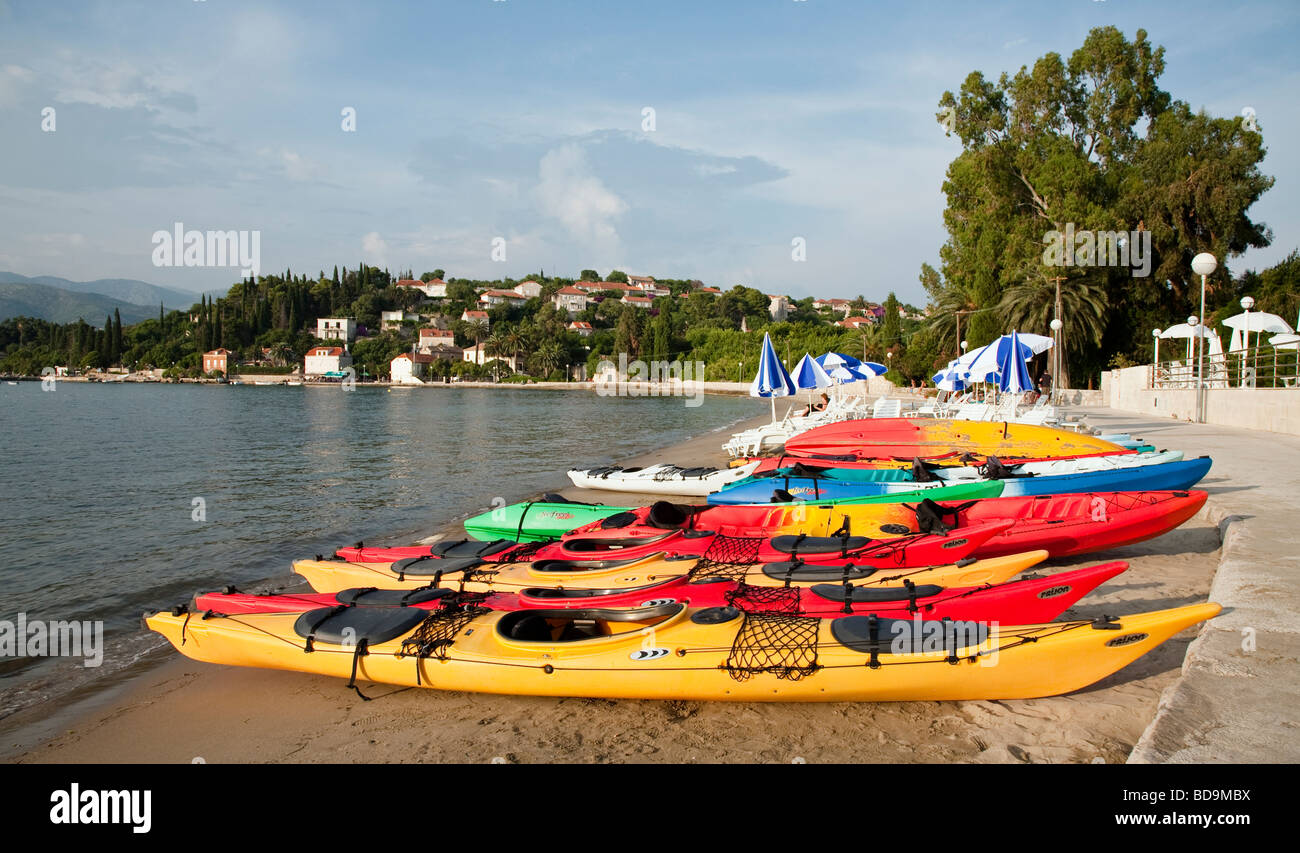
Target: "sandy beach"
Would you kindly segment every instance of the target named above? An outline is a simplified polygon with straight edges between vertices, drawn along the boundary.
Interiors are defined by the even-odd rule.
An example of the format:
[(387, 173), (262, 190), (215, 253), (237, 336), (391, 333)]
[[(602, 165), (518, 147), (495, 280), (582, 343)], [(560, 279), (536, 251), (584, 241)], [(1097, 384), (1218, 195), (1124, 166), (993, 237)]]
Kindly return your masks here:
[[(370, 701), (363, 701), (339, 681), (305, 674), (232, 668), (196, 663), (168, 650), (163, 661), (75, 712), (54, 718), (46, 708), (29, 712), (25, 737), (11, 736), (5, 744), (8, 761), (70, 763), (127, 762), (486, 762), (531, 763), (554, 762), (1123, 762), (1153, 717), (1162, 692), (1176, 681), (1193, 629), (1100, 683), (1070, 696), (1014, 701), (873, 704), (752, 704), (528, 698), (362, 685)], [(1130, 570), (1084, 599), (1062, 618), (1086, 618), (1176, 606), (1205, 600), (1219, 557), (1219, 531), (1202, 514), (1180, 529), (1154, 541), (1083, 558), (1048, 562), (1041, 571), (1049, 572), (1114, 559), (1130, 560)], [(723, 433), (711, 433), (627, 463), (661, 460), (685, 464), (724, 464)], [(571, 487), (557, 490), (572, 498), (615, 504), (646, 502), (637, 496), (583, 491)]]

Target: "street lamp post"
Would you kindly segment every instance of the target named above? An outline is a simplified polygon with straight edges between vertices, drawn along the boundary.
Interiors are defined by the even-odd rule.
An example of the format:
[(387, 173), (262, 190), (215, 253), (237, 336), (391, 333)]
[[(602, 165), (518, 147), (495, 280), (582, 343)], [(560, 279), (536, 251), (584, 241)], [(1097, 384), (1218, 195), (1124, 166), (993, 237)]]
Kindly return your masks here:
[(1152, 388), (1156, 387), (1156, 380), (1158, 376), (1159, 352), (1159, 341), (1162, 330), (1158, 328), (1152, 330), (1155, 349), (1153, 363)]
[(1057, 384), (1061, 373), (1061, 366), (1063, 362), (1060, 339), (1063, 322), (1059, 316), (1051, 321), (1049, 325), (1053, 335), (1053, 359), (1052, 381), (1049, 391), (1049, 402), (1056, 397)]
[(1213, 274), (1217, 267), (1217, 260), (1213, 254), (1206, 252), (1202, 252), (1195, 256), (1192, 261), (1193, 272), (1201, 276), (1200, 312), (1198, 316), (1197, 343), (1198, 356), (1197, 363), (1197, 382), (1198, 422), (1204, 422), (1204, 412), (1203, 351), (1206, 279), (1208, 275)]
[[(1244, 363), (1246, 354), (1250, 354), (1250, 344), (1249, 313), (1256, 303), (1253, 297), (1246, 296), (1241, 299), (1239, 303), (1246, 315), (1244, 334), (1245, 351), (1241, 359), (1242, 365), (1242, 371), (1244, 374)], [(1252, 358), (1253, 366), (1257, 369), (1257, 351)]]

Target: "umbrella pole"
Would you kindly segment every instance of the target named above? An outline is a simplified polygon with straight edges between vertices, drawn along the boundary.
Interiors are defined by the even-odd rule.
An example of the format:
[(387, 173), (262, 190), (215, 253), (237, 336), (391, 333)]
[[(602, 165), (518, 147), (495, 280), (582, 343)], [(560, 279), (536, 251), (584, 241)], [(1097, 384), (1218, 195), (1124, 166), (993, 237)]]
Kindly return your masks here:
[(771, 409), (771, 417), (773, 424), (776, 421), (775, 416), (775, 396), (770, 397)]

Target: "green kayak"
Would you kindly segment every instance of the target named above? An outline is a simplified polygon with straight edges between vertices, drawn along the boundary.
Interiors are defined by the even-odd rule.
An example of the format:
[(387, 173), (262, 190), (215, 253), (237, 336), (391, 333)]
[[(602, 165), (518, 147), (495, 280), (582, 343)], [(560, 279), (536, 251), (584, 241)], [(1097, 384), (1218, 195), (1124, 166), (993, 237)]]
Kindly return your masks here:
[[(523, 502), (497, 508), (466, 519), (464, 525), (467, 534), (476, 540), (487, 541), (505, 539), (522, 542), (541, 542), (554, 540), (571, 530), (628, 510), (634, 507), (586, 503), (567, 500), (557, 495), (547, 495), (542, 500)], [(962, 501), (1000, 496), (1004, 483), (995, 480), (973, 482), (886, 495), (817, 502), (817, 505), (852, 505), (919, 501), (925, 498), (938, 501)]]

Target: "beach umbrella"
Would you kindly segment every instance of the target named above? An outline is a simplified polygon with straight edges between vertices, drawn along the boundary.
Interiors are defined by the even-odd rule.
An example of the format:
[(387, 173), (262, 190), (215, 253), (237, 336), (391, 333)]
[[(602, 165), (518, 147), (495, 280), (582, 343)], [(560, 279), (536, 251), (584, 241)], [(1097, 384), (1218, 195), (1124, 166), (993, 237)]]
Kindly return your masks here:
[(1027, 362), (1035, 353), (1031, 347), (1019, 341), (1018, 335), (1014, 333), (1005, 335), (978, 350), (974, 357), (966, 367), (972, 381), (989, 382), (991, 377), (995, 379), (1000, 374), (1004, 360), (1010, 357), (1009, 353), (1013, 353), (1021, 360)]
[(1280, 316), (1266, 312), (1245, 312), (1222, 320), (1222, 324), (1233, 329), (1229, 352), (1243, 351), (1249, 348), (1249, 336), (1253, 334), (1272, 333), (1276, 335), (1294, 334), (1295, 330)]
[(793, 371), (791, 375), (797, 387), (809, 390), (809, 402), (812, 403), (812, 391), (829, 387), (836, 383), (822, 366), (806, 352)]
[(1013, 393), (1022, 393), (1033, 389), (1027, 365), (1028, 359), (1023, 356), (1024, 349), (1030, 349), (1027, 344), (1022, 344), (1017, 333), (1013, 331), (1010, 335), (998, 340), (998, 357), (999, 365), (996, 377), (999, 391)]
[(1277, 334), (1269, 339), (1270, 345), (1277, 349), (1283, 349), (1296, 350), (1300, 349), (1300, 334)]
[(1198, 337), (1217, 342), (1218, 338), (1217, 334), (1213, 333), (1208, 326), (1201, 325), (1193, 326), (1186, 323), (1178, 323), (1163, 331), (1159, 337), (1163, 339), (1184, 338), (1188, 340), (1188, 352), (1187, 357), (1190, 361), (1192, 357), (1193, 340)]
[(957, 360), (952, 360), (945, 369), (935, 374), (931, 379), (939, 390), (952, 392), (965, 390), (968, 386), (969, 376), (964, 369), (957, 364)]
[(865, 362), (840, 353), (829, 352), (818, 357), (814, 360), (823, 367), (832, 379), (841, 384), (868, 379), (874, 375), (883, 375), (887, 369), (884, 365), (871, 362)]
[(749, 396), (766, 397), (772, 400), (772, 418), (775, 422), (775, 398), (794, 395), (797, 391), (793, 380), (776, 353), (769, 334), (765, 332), (759, 363), (758, 371), (749, 389)]
[(1054, 340), (1050, 337), (1029, 333), (1020, 333), (1014, 332), (1012, 334), (1017, 335), (1020, 343), (1029, 347), (1035, 355), (1043, 353), (1054, 346)]

